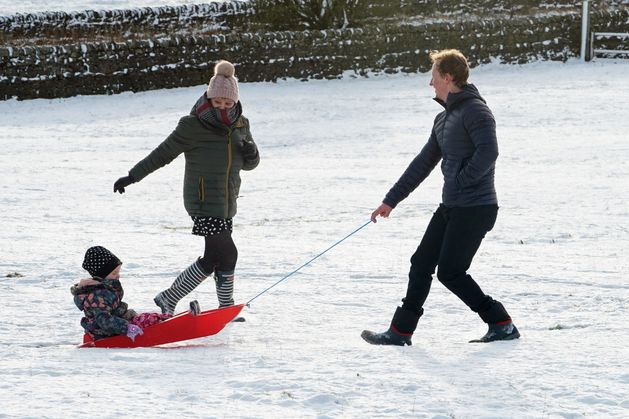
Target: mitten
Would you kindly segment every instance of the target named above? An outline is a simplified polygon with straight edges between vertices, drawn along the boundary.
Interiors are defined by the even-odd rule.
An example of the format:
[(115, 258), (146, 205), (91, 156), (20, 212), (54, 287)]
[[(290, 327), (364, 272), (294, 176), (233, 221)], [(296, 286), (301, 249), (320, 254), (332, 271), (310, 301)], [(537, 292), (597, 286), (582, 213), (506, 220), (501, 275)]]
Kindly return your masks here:
[(130, 175), (129, 176), (125, 176), (118, 179), (114, 184), (114, 192), (118, 192), (121, 194), (125, 192), (125, 187), (129, 186), (130, 184), (135, 183), (135, 179)]
[(128, 309), (124, 314), (122, 317), (126, 320), (131, 321), (133, 321), (131, 320), (139, 314), (135, 311), (136, 310), (131, 309)]
[(252, 160), (256, 158), (258, 154), (258, 150), (256, 144), (251, 140), (243, 140), (242, 148), (241, 151), (242, 155), (245, 160)]
[(126, 335), (128, 337), (133, 341), (134, 341), (137, 335), (142, 335), (143, 333), (143, 329), (138, 326), (131, 323), (128, 324), (128, 329)]

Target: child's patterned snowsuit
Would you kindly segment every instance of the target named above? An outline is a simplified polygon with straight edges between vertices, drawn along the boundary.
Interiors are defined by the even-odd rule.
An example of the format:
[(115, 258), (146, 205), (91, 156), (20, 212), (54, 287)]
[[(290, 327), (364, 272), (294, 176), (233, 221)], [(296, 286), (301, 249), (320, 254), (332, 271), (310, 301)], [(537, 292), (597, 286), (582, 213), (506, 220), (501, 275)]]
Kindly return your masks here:
[(103, 280), (95, 278), (83, 280), (71, 287), (71, 292), (74, 296), (74, 301), (77, 307), (84, 312), (85, 316), (81, 321), (81, 325), (90, 336), (95, 339), (117, 335), (123, 335), (127, 333), (129, 323), (137, 313), (128, 308), (127, 304), (121, 301), (124, 294), (121, 284), (119, 280)]

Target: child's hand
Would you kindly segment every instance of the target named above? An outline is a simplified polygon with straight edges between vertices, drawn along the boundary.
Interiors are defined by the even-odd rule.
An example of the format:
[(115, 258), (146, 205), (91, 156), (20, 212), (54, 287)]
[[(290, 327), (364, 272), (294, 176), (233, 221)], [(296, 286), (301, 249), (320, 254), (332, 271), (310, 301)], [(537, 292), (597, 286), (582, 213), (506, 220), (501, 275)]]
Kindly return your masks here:
[(126, 336), (130, 338), (133, 342), (134, 341), (137, 335), (142, 335), (143, 333), (143, 329), (138, 326), (131, 323), (129, 323), (128, 326), (128, 330), (126, 334)]
[(134, 320), (132, 319), (138, 315), (138, 314), (135, 310), (131, 309), (129, 309), (124, 313), (123, 317), (124, 319), (129, 321)]

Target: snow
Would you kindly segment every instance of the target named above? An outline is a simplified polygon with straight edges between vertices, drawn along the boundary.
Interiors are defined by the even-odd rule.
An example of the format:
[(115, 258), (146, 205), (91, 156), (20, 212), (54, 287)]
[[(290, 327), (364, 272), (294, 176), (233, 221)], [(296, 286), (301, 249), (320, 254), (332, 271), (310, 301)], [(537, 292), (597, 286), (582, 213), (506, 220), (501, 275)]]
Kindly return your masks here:
[(0, 16), (9, 16), (18, 13), (34, 13), (48, 11), (64, 11), (101, 10), (124, 9), (133, 9), (143, 7), (176, 6), (194, 4), (206, 4), (216, 2), (225, 2), (229, 0), (210, 0), (202, 1), (180, 0), (110, 0), (106, 1), (92, 0), (47, 0), (43, 2), (40, 0), (22, 0), (18, 3), (13, 0), (0, 0)]
[[(483, 344), (466, 343), (486, 332), (482, 322), (436, 280), (411, 347), (374, 347), (360, 339), (362, 329), (384, 331), (406, 287), (407, 263), (440, 199), (441, 175), (437, 170), (389, 218), (368, 226), (258, 299), (242, 313), (248, 321), (231, 325), (215, 336), (159, 348), (123, 349), (75, 349), (81, 338), (80, 312), (73, 306), (69, 286), (86, 275), (80, 266), (89, 245), (105, 245), (123, 260), (122, 280), (130, 306), (141, 311), (155, 311), (152, 298), (202, 253), (202, 239), (189, 234), (191, 223), (181, 204), (182, 157), (120, 194), (112, 194), (112, 183), (161, 142), (204, 90), (204, 86), (109, 96), (90, 96), (65, 99), (0, 102), (0, 206), (0, 298), (3, 318), (0, 327), (0, 417), (79, 418), (97, 410), (102, 417), (297, 417), (534, 418), (629, 417), (629, 286), (627, 281), (629, 240), (628, 163), (629, 61), (580, 62), (545, 62), (520, 66), (492, 64), (472, 69), (472, 77), (497, 118), (500, 152), (496, 175), (500, 209), (497, 225), (484, 242), (470, 270), (486, 292), (505, 303), (523, 336), (518, 341)], [(241, 96), (263, 159), (258, 169), (244, 174), (234, 235), (239, 248), (236, 301), (243, 303), (368, 220), (369, 215), (424, 143), (440, 105), (433, 102), (428, 73), (325, 81), (241, 84)], [(196, 298), (206, 310), (217, 305), (213, 283), (209, 280), (180, 304)], [(15, 271), (23, 277), (5, 277)]]

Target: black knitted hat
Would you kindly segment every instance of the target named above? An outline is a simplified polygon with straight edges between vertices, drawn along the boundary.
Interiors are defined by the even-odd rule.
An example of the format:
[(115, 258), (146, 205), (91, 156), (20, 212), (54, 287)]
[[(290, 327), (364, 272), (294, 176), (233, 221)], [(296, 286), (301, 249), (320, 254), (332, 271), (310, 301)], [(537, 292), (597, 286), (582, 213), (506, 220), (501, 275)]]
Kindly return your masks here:
[(105, 248), (100, 246), (95, 246), (88, 249), (86, 252), (82, 266), (92, 277), (103, 279), (107, 276), (118, 266), (122, 264), (122, 263), (115, 255)]

